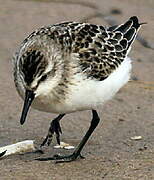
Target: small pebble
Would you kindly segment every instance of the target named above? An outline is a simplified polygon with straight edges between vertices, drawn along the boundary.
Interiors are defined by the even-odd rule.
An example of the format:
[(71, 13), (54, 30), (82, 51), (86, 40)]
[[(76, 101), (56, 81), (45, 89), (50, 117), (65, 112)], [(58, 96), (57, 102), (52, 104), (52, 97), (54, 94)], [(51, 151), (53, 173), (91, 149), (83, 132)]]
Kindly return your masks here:
[(140, 80), (135, 76), (131, 76), (133, 77), (131, 79), (135, 81), (136, 81)]
[(142, 62), (143, 60), (139, 58), (137, 60), (138, 62)]
[(133, 140), (141, 140), (142, 138), (142, 136), (134, 136), (129, 139)]
[(139, 148), (139, 151), (142, 151), (147, 150), (148, 147), (146, 145), (144, 146)]
[(119, 119), (120, 122), (125, 121), (124, 119), (120, 118)]
[(114, 8), (112, 9), (111, 9), (110, 13), (116, 15), (122, 14), (122, 11), (119, 9)]
[(60, 145), (53, 146), (55, 147), (53, 148), (60, 149), (67, 149), (68, 150), (76, 148), (74, 146), (70, 146), (70, 145), (64, 142), (60, 142)]

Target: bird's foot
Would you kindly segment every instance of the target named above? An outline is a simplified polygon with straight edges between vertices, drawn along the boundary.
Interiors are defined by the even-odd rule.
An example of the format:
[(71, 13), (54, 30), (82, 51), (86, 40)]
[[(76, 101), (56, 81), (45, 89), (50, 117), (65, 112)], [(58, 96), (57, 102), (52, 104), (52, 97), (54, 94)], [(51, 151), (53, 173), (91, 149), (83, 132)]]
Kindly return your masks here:
[(47, 143), (48, 146), (51, 144), (54, 133), (56, 134), (56, 139), (58, 144), (60, 145), (60, 132), (62, 135), (62, 132), (59, 121), (53, 120), (51, 123), (50, 127), (48, 131), (48, 134), (41, 145), (40, 144), (41, 147), (45, 145)]
[(78, 158), (84, 159), (86, 157), (83, 157), (80, 153), (79, 155), (75, 153), (74, 153), (70, 155), (64, 155), (66, 156), (59, 155), (57, 154), (52, 157), (42, 158), (40, 158), (34, 159), (40, 161), (44, 161), (55, 160), (55, 163), (62, 163), (74, 161)]

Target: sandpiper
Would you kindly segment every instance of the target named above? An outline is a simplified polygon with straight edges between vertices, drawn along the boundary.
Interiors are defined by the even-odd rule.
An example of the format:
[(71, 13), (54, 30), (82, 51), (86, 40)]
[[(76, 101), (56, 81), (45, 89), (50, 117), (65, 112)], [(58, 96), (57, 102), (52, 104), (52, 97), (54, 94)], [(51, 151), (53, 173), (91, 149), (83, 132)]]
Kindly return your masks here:
[(75, 160), (78, 157), (82, 157), (80, 153), (83, 147), (98, 124), (100, 120), (99, 116), (96, 110), (98, 106), (103, 104), (114, 96), (119, 89), (125, 84), (127, 83), (130, 77), (131, 65), (131, 60), (127, 56), (128, 53), (142, 23), (138, 23), (138, 17), (134, 16), (123, 24), (106, 28), (100, 25), (96, 25), (87, 23), (69, 22), (65, 22), (53, 25), (45, 26), (31, 33), (21, 44), (13, 59), (14, 65), (14, 79), (17, 91), (24, 101), (23, 109), (20, 121), (22, 125), (25, 121), (30, 106), (42, 111), (60, 114), (51, 122), (48, 134), (41, 145), (50, 144), (52, 140), (53, 134), (56, 134), (57, 142), (60, 143), (60, 137), (61, 129), (59, 121), (63, 118), (65, 114), (85, 110), (92, 110), (92, 119), (90, 127), (80, 143), (71, 155), (65, 156), (56, 155), (50, 158), (39, 160), (57, 160), (57, 162), (67, 162)]

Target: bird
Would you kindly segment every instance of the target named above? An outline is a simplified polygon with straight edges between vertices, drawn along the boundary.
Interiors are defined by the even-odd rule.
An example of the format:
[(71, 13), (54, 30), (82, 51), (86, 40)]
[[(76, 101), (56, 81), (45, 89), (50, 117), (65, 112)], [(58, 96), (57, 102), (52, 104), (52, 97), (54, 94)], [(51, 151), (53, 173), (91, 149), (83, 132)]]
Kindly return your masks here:
[(24, 101), (23, 108), (20, 120), (21, 125), (24, 124), (30, 107), (46, 112), (55, 113), (59, 115), (56, 118), (52, 120), (46, 137), (41, 145), (41, 146), (50, 145), (55, 134), (57, 141), (60, 145), (60, 135), (62, 132), (60, 124), (60, 120), (67, 114), (79, 111), (90, 110), (92, 113), (92, 119), (88, 130), (83, 138), (72, 154), (68, 155), (61, 155), (57, 154), (51, 157), (45, 158), (39, 158), (36, 160), (54, 160), (57, 162), (70, 162), (82, 157), (81, 152), (84, 146), (99, 123), (100, 118), (97, 112), (98, 106), (104, 105), (109, 100), (129, 81), (132, 67), (131, 60), (128, 56), (128, 54), (140, 28), (143, 23), (139, 23), (137, 16), (131, 16), (125, 23), (118, 25), (108, 27), (88, 23), (69, 21), (41, 27), (34, 31), (27, 37), (23, 41), (16, 52), (13, 57), (14, 73), (14, 80), (17, 91)]

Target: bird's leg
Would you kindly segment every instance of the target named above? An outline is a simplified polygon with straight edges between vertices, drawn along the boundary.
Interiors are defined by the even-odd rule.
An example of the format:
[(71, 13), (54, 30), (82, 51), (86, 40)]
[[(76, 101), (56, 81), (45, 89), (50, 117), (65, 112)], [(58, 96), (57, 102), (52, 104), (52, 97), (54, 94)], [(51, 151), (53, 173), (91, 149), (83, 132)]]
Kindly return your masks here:
[(56, 160), (56, 163), (69, 162), (75, 160), (79, 157), (81, 157), (82, 159), (82, 157), (80, 153), (81, 153), (81, 151), (91, 135), (97, 126), (100, 120), (100, 119), (96, 110), (92, 110), (92, 115), (93, 115), (92, 119), (91, 124), (87, 132), (80, 143), (77, 147), (73, 153), (73, 154), (65, 156), (55, 155), (53, 157), (45, 158), (39, 158), (35, 160), (38, 160), (43, 161), (52, 160)]
[(46, 137), (41, 145), (41, 147), (45, 145), (47, 142), (48, 147), (52, 141), (52, 138), (55, 132), (56, 135), (57, 143), (60, 144), (60, 133), (62, 133), (62, 132), (59, 121), (62, 119), (65, 114), (60, 114), (60, 115), (56, 117), (56, 118), (52, 120), (49, 128), (48, 133)]

